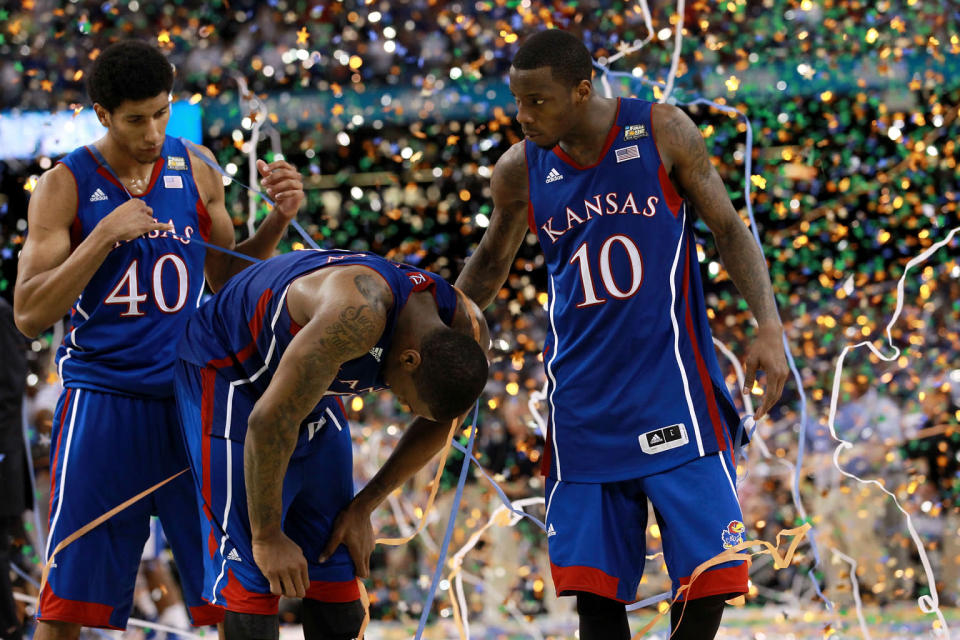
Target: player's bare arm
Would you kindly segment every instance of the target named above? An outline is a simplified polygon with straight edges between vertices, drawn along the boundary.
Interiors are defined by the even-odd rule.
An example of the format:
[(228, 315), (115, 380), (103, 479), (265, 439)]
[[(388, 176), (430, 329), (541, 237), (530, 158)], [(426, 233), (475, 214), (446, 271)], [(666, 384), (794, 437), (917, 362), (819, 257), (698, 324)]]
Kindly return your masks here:
[(508, 276), (514, 259), (527, 231), (528, 182), (523, 142), (517, 142), (496, 163), (491, 180), (493, 207), (490, 223), (477, 248), (458, 277), (455, 285), (477, 303), (482, 310), (490, 305)]
[(171, 230), (170, 225), (157, 222), (150, 207), (137, 197), (126, 201), (101, 220), (92, 232), (71, 252), (70, 228), (76, 216), (77, 206), (76, 184), (70, 170), (58, 164), (42, 176), (30, 200), (28, 211), (28, 234), (20, 255), (14, 298), (15, 321), (19, 330), (27, 336), (34, 337), (66, 315), (75, 301), (117, 243), (133, 239), (155, 230)]
[(693, 205), (716, 238), (717, 246), (726, 269), (750, 308), (758, 324), (758, 336), (750, 347), (746, 358), (744, 392), (748, 393), (753, 385), (758, 367), (766, 373), (767, 381), (762, 402), (755, 414), (755, 420), (766, 414), (779, 398), (788, 375), (788, 369), (782, 343), (782, 327), (778, 315), (766, 264), (762, 253), (735, 210), (719, 175), (713, 166), (698, 128), (686, 114), (675, 106), (654, 105), (651, 116), (661, 157), (668, 173), (681, 192)]
[[(369, 559), (374, 547), (374, 535), (371, 523), (371, 514), (385, 499), (432, 459), (446, 444), (450, 431), (461, 421), (449, 422), (438, 422), (418, 417), (406, 428), (400, 440), (388, 459), (377, 473), (337, 517), (329, 540), (318, 561), (323, 562), (343, 543), (352, 557), (358, 577), (369, 576)], [(459, 295), (452, 328), (473, 338), (488, 352), (490, 342), (488, 326), (478, 306), (464, 295)]]
[[(190, 150), (191, 162), (200, 192), (211, 219), (210, 243), (259, 259), (265, 259), (272, 256), (291, 219), (295, 217), (305, 198), (300, 174), (290, 163), (280, 160), (269, 164), (259, 159), (257, 166), (262, 178), (261, 185), (277, 204), (259, 226), (255, 234), (235, 247), (233, 224), (225, 206), (225, 194), (221, 176)], [(230, 277), (250, 265), (250, 261), (210, 249), (205, 257), (205, 274), (212, 291), (218, 291)], [(210, 159), (215, 160), (211, 151), (205, 147), (199, 147), (200, 152)]]
[(363, 267), (344, 267), (316, 272), (294, 282), (286, 295), (291, 317), (303, 327), (288, 346), (269, 385), (250, 413), (244, 451), (244, 468), (254, 556), (258, 566), (269, 581), (273, 594), (303, 597), (309, 584), (306, 562), (299, 547), (281, 532), (282, 485), (288, 463), (296, 442), (300, 423), (322, 398), (343, 363), (365, 354), (379, 339), (385, 327), (387, 310), (392, 303), (392, 295), (384, 281)]
[(453, 322), (451, 326), (456, 330), (475, 339), (487, 355), (488, 362), (489, 360), (490, 339), (488, 326), (481, 310), (477, 303), (463, 292), (458, 290), (458, 297), (456, 311)]

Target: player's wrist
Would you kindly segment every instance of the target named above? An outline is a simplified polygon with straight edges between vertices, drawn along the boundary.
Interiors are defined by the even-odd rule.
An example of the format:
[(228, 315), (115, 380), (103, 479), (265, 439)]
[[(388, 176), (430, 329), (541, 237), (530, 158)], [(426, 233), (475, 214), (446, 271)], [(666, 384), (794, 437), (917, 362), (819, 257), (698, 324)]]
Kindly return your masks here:
[(777, 318), (772, 320), (766, 321), (758, 324), (758, 333), (764, 335), (782, 336), (783, 332), (783, 326)]
[(251, 536), (251, 541), (253, 545), (269, 545), (284, 537), (284, 535), (280, 525), (274, 526), (266, 526), (253, 529)]
[(97, 248), (109, 251), (115, 246), (120, 239), (114, 231), (101, 221), (96, 225), (91, 233), (87, 236), (87, 241), (92, 241)]
[(374, 493), (375, 492), (361, 490), (350, 503), (347, 508), (352, 514), (361, 518), (370, 516), (379, 504), (386, 499), (387, 494), (381, 496)]

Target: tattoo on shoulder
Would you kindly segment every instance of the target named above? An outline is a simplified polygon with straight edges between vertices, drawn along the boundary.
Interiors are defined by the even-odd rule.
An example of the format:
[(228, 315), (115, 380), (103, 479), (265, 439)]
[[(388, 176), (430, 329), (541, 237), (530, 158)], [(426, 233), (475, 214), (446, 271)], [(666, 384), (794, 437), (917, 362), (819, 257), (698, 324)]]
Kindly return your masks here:
[(386, 310), (386, 305), (382, 295), (383, 287), (376, 277), (368, 274), (360, 274), (354, 277), (354, 283), (357, 289), (376, 311), (383, 312)]

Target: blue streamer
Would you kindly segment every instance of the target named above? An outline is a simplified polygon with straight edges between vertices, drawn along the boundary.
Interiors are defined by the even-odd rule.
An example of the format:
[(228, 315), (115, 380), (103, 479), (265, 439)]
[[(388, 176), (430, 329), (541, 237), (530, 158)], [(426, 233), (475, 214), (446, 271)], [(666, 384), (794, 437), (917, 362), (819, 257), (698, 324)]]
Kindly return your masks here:
[[(253, 193), (265, 201), (272, 207), (276, 206), (275, 201), (271, 199), (268, 195), (250, 185), (247, 185), (236, 178), (228, 174), (220, 165), (210, 158), (193, 142), (182, 137), (179, 139), (183, 144), (192, 150), (196, 156), (222, 176), (238, 184), (245, 189)], [(290, 223), (307, 244), (314, 249), (321, 249), (315, 241), (296, 219), (291, 219)], [(219, 247), (201, 243), (208, 247), (222, 250), (228, 253), (232, 253)]]
[(626, 611), (630, 612), (647, 607), (662, 601), (672, 598), (672, 591), (666, 591), (637, 602), (626, 605)]
[[(470, 464), (470, 458), (465, 456), (461, 469), (456, 491), (453, 501), (446, 531), (440, 550), (436, 567), (427, 599), (424, 603), (415, 640), (420, 640), (430, 612), (444, 567), (448, 548), (451, 540), (457, 513), (464, 489), (467, 474)], [(468, 447), (472, 451), (478, 427), (477, 423), (479, 407), (479, 399), (474, 408), (471, 433), (469, 438)]]
[[(746, 124), (746, 147), (744, 163), (745, 179), (744, 190), (746, 206), (752, 234), (758, 246), (763, 252), (763, 243), (760, 239), (752, 205), (752, 163), (753, 135), (752, 124), (746, 114), (732, 107), (712, 101), (697, 95), (692, 101), (686, 102), (677, 101), (676, 104), (690, 106), (703, 104), (724, 112), (734, 114)], [(802, 379), (797, 369), (786, 335), (784, 333), (783, 342), (789, 366), (800, 397), (800, 428), (797, 459), (795, 465), (791, 494), (795, 507), (802, 513), (806, 512), (800, 500), (799, 489), (800, 476), (804, 461), (807, 422), (807, 398), (803, 388)], [(594, 66), (607, 76), (627, 78), (631, 81), (638, 80), (642, 83), (663, 88), (664, 84), (656, 81), (634, 77), (631, 73), (610, 71), (607, 67), (594, 62)], [(808, 517), (808, 522), (811, 526), (807, 535), (814, 558), (814, 567), (821, 566), (821, 560), (816, 542), (817, 531)], [(833, 612), (833, 604), (822, 592), (813, 569), (809, 569), (808, 575), (818, 596), (823, 600), (829, 611)]]
[(9, 564), (9, 568), (16, 574), (39, 591), (40, 584), (31, 576), (25, 572), (18, 566), (16, 562), (11, 561)]
[(529, 519), (537, 525), (541, 530), (546, 531), (546, 525), (540, 520), (531, 514), (527, 513), (520, 509), (515, 508), (505, 493), (472, 453), (468, 453), (468, 450), (460, 443), (454, 440), (452, 444), (455, 449), (462, 452), (467, 456), (467, 460), (474, 462), (481, 472), (489, 481), (492, 485), (503, 503), (511, 512), (519, 516)]

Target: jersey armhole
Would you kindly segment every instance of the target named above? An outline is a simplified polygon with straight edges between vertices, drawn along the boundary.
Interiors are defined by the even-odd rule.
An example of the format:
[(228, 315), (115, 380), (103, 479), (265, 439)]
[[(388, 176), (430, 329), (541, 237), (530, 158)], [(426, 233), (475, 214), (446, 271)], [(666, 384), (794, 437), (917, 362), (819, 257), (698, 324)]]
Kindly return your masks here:
[[(204, 201), (204, 195), (202, 192), (200, 183), (197, 179), (195, 172), (195, 167), (196, 163), (190, 158), (190, 154), (199, 155), (200, 152), (194, 152), (186, 143), (182, 143), (186, 154), (186, 159), (189, 164), (191, 177), (196, 188), (198, 197), (196, 209), (198, 218), (198, 231), (205, 242), (209, 242), (213, 224), (212, 219)], [(202, 159), (199, 161), (204, 164)]]
[(667, 172), (660, 153), (659, 148), (656, 143), (656, 132), (653, 120), (653, 110), (656, 104), (651, 104), (650, 109), (650, 129), (652, 142), (659, 162), (658, 174), (658, 178), (668, 207), (675, 217), (676, 217), (683, 202), (682, 196), (678, 193)]

